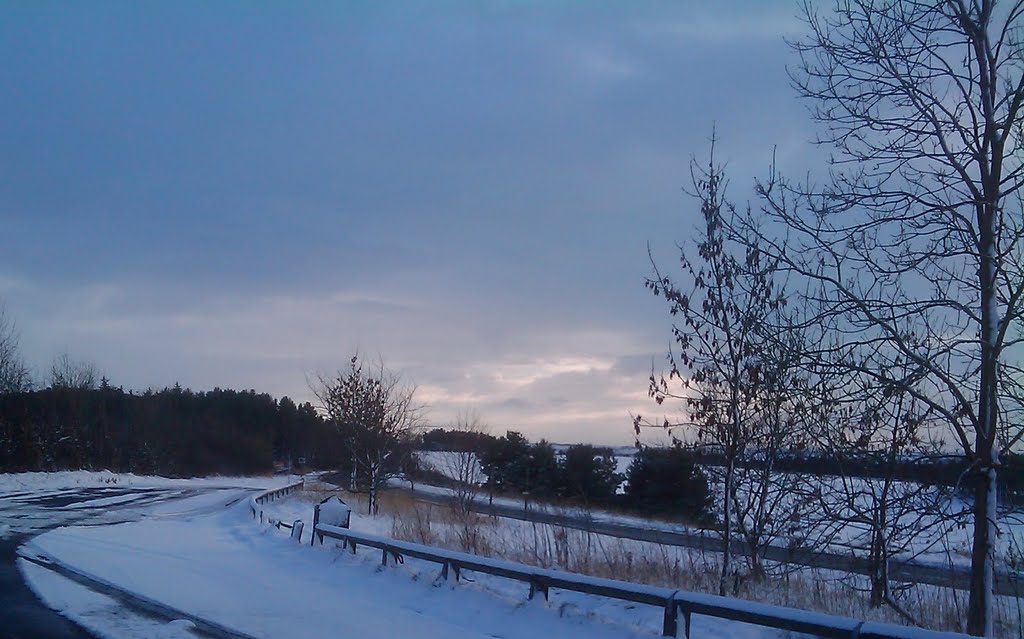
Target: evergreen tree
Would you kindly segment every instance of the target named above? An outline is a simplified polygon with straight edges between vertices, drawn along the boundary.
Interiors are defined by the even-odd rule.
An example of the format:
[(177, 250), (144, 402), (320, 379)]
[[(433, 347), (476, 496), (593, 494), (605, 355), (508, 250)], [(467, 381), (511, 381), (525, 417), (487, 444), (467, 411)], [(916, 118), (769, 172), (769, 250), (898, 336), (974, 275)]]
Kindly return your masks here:
[(682, 447), (660, 448), (645, 447), (637, 453), (627, 470), (625, 494), (630, 506), (648, 515), (677, 516), (699, 521), (709, 520), (712, 504), (712, 498), (707, 477), (695, 463), (692, 455)]
[(590, 505), (608, 503), (612, 501), (622, 480), (622, 476), (616, 472), (617, 462), (611, 450), (607, 448), (596, 448), (590, 445), (580, 444), (568, 447), (560, 464), (560, 492), (563, 497)]

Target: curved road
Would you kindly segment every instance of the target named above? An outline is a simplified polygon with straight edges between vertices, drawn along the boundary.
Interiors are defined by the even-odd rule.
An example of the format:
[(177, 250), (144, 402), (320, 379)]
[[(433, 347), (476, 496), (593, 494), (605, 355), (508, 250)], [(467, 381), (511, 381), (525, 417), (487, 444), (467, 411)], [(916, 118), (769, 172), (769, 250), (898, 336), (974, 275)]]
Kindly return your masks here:
[(101, 517), (105, 524), (136, 519), (140, 516), (133, 508), (192, 496), (210, 489), (95, 487), (9, 493), (0, 497), (0, 603), (0, 639), (90, 639), (92, 635), (44, 605), (26, 585), (16, 565), (16, 549), (30, 538), (52, 529), (73, 523), (81, 523)]

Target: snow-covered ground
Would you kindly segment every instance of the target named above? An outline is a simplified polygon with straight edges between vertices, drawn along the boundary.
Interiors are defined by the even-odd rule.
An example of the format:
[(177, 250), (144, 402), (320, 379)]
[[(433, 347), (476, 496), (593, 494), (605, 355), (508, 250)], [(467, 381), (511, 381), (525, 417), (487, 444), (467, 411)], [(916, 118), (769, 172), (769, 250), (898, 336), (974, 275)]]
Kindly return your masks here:
[(0, 539), (51, 528), (57, 525), (87, 519), (92, 523), (110, 523), (135, 519), (147, 514), (159, 513), (164, 508), (175, 510), (175, 500), (201, 492), (217, 491), (222, 497), (228, 492), (231, 499), (255, 489), (283, 485), (289, 481), (289, 477), (218, 477), (179, 479), (114, 473), (107, 471), (67, 471), (51, 473), (0, 474)]
[[(897, 559), (938, 566), (969, 566), (971, 559), (972, 531), (968, 511), (971, 505), (954, 495), (941, 500), (940, 511), (920, 519), (920, 527), (928, 531), (911, 538), (906, 552), (898, 554)], [(996, 544), (1000, 564), (1006, 566), (1024, 564), (1024, 510), (1003, 513), (999, 521), (999, 534)], [(679, 531), (684, 527), (679, 524), (595, 509), (585, 510), (571, 507), (531, 504), (531, 508), (572, 516), (586, 517), (593, 520), (659, 530)], [(866, 549), (870, 541), (870, 530), (851, 525), (833, 532), (831, 522), (823, 522), (802, 532), (812, 539), (829, 535), (829, 542), (821, 549), (840, 553)], [(418, 451), (417, 455), (421, 462), (452, 478), (451, 469), (457, 466), (451, 458), (463, 454), (445, 451)], [(846, 493), (841, 484), (842, 478), (799, 476), (810, 488), (818, 487), (825, 496), (843, 497)], [(847, 491), (869, 493), (867, 485), (878, 482), (872, 479), (848, 479)], [(617, 472), (624, 474), (634, 457), (616, 450)], [(493, 502), (512, 507), (523, 507), (523, 500), (509, 497), (494, 497)], [(416, 491), (449, 494), (451, 490), (416, 483)], [(725, 490), (712, 477), (712, 489), (720, 502)], [(905, 517), (908, 521), (918, 516), (909, 512)], [(686, 530), (701, 532), (700, 528), (691, 527)], [(705, 532), (714, 536), (714, 530)]]
[[(255, 493), (245, 485), (265, 487), (286, 483), (286, 478), (226, 478), (199, 482), (237, 489), (184, 493), (177, 499), (139, 506), (140, 521), (95, 526), (103, 520), (90, 519), (87, 526), (67, 526), (34, 538), (22, 550), (31, 555), (49, 556), (127, 590), (256, 637), (391, 636), (440, 637), (532, 637), (538, 634), (571, 637), (653, 637), (661, 634), (661, 609), (553, 589), (550, 601), (528, 601), (524, 584), (486, 575), (472, 575), (458, 583), (440, 581), (437, 565), (408, 558), (403, 565), (381, 568), (379, 550), (361, 549), (355, 556), (333, 545), (309, 547), (313, 503), (323, 495), (310, 490), (264, 505), (269, 516), (282, 521), (304, 520), (306, 527), (302, 546), (289, 538), (287, 531), (253, 521), (245, 497)], [(627, 562), (609, 568), (624, 571), (628, 564), (642, 572), (652, 556), (667, 567), (669, 580), (702, 568), (685, 549), (667, 550), (654, 544), (615, 539), (500, 519), (485, 525), (495, 529), (491, 544), (505, 547), (481, 548), (481, 553), (507, 557), (513, 546), (547, 549), (550, 564), (561, 565), (560, 551), (570, 553), (569, 564), (582, 558)], [(28, 582), (48, 604), (103, 637), (194, 637), (185, 621), (169, 623), (129, 613), (113, 601), (21, 559), (19, 567)], [(759, 638), (780, 636), (773, 630), (705, 617), (694, 617), (693, 636)], [(418, 525), (415, 513), (396, 510), (373, 517), (354, 512), (352, 526), (357, 529), (389, 536)], [(139, 489), (169, 480), (184, 492), (189, 481), (134, 478)], [(458, 529), (458, 523), (438, 517), (426, 527)], [(56, 478), (46, 478), (37, 494), (58, 491)], [(97, 479), (78, 476), (69, 485), (72, 490)], [(23, 477), (24, 497), (34, 492)], [(768, 598), (775, 603), (801, 603)]]
[[(437, 566), (410, 560), (398, 569), (380, 570), (378, 553), (347, 554), (334, 548), (296, 544), (285, 532), (253, 521), (244, 500), (220, 512), (180, 517), (161, 517), (109, 526), (67, 527), (39, 536), (25, 546), (24, 552), (54, 558), (119, 587), (257, 637), (284, 638), (342, 636), (373, 637), (535, 637), (538, 632), (561, 637), (647, 637), (660, 635), (660, 609), (612, 604), (599, 598), (554, 595), (551, 602), (527, 602), (522, 584), (484, 578), (452, 584), (436, 580)], [(109, 604), (88, 591), (81, 591), (21, 560), (24, 576), (46, 601), (74, 618), (97, 617)], [(109, 623), (102, 631), (109, 637), (139, 636), (136, 628), (120, 629)], [(711, 624), (708, 636), (736, 636), (734, 630), (722, 634)], [(159, 629), (168, 636), (184, 627), (163, 625)], [(278, 510), (278, 518), (289, 519), (288, 506)]]
[[(228, 504), (243, 500), (257, 488), (280, 486), (289, 480), (285, 477), (219, 477), (199, 479), (173, 479), (79, 471), (52, 473), (0, 474), (0, 602), (0, 634), (18, 636), (79, 636), (37, 600), (19, 578), (15, 552), (19, 545), (36, 535), (61, 526), (95, 526), (148, 518), (176, 518), (220, 511)], [(82, 604), (82, 616), (76, 620), (91, 631), (91, 636), (107, 636), (102, 628), (120, 629), (121, 636), (155, 637), (185, 636), (182, 624), (168, 624), (131, 611), (103, 596), (89, 591), (50, 572), (27, 564), (24, 569), (36, 572), (40, 579), (47, 580), (56, 588), (54, 606), (62, 608), (69, 598)]]
[(195, 626), (187, 620), (173, 620), (169, 622), (127, 611), (116, 601), (65, 578), (48, 569), (19, 559), (19, 567), (26, 579), (38, 593), (42, 593), (47, 604), (90, 632), (97, 637), (114, 639), (124, 637), (155, 639), (193, 639), (197, 636), (190, 631)]
[(108, 487), (113, 486), (143, 488), (218, 488), (231, 487), (264, 488), (288, 483), (289, 476), (217, 476), (194, 478), (171, 478), (156, 476), (142, 476), (129, 473), (117, 473), (109, 471), (74, 471), (11, 473), (0, 473), (0, 490), (7, 498), (18, 492), (38, 496), (48, 490), (62, 490), (74, 488)]
[[(461, 456), (474, 454), (449, 451), (416, 451), (415, 456), (425, 467), (433, 469), (447, 476), (452, 479), (456, 479), (456, 469), (465, 467), (457, 460)], [(616, 472), (625, 476), (628, 468), (634, 459), (634, 454), (615, 454)], [(478, 482), (486, 481), (486, 475), (480, 469), (478, 461), (475, 465)], [(567, 446), (563, 445), (555, 445), (556, 454), (563, 455)], [(630, 450), (635, 454), (635, 449)], [(620, 492), (623, 490), (620, 485)]]

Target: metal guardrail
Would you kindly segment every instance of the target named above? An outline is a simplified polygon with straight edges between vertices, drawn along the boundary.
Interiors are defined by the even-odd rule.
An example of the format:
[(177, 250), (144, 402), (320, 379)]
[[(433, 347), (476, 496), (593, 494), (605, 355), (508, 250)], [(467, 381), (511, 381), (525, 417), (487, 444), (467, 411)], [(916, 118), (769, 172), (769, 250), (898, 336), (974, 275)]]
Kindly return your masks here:
[(521, 581), (530, 584), (529, 599), (541, 592), (547, 600), (550, 588), (566, 590), (655, 606), (663, 608), (663, 636), (677, 637), (681, 618), (685, 637), (690, 638), (692, 615), (701, 615), (833, 639), (972, 639), (966, 634), (932, 631), (892, 624), (872, 622), (778, 606), (596, 577), (563, 571), (542, 568), (404, 541), (319, 523), (313, 531), (322, 543), (325, 537), (339, 540), (354, 553), (358, 545), (381, 549), (381, 563), (386, 566), (389, 555), (397, 563), (402, 563), (404, 555), (440, 564), (442, 577), (459, 579), (463, 569)]
[[(249, 505), (254, 519), (258, 517), (261, 523), (264, 523), (264, 513), (262, 507), (263, 504), (274, 501), (279, 498), (287, 495), (294, 491), (304, 489), (304, 478), (298, 482), (278, 488), (265, 491), (251, 498)], [(270, 522), (275, 524), (280, 522)]]

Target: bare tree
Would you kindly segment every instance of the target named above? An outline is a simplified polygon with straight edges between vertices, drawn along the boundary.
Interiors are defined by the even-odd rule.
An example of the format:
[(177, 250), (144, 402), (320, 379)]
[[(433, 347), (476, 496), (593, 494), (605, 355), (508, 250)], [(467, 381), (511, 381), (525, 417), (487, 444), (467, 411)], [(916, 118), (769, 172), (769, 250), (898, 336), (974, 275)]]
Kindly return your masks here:
[(441, 462), (443, 472), (454, 481), (452, 492), (455, 502), (455, 512), (461, 523), (460, 540), (463, 549), (469, 551), (477, 551), (479, 541), (477, 516), (474, 508), (477, 498), (486, 479), (480, 468), (480, 456), (483, 451), (484, 440), (482, 436), (488, 433), (488, 428), (475, 412), (467, 410), (459, 413), (448, 429), (462, 435), (456, 440), (462, 443), (457, 450), (447, 451)]
[[(753, 426), (749, 431), (750, 438), (736, 473), (734, 499), (737, 532), (745, 543), (751, 575), (756, 579), (763, 579), (770, 572), (764, 558), (770, 546), (780, 544), (792, 550), (818, 545), (822, 540), (818, 531), (809, 525), (808, 511), (815, 508), (807, 490), (808, 478), (796, 473), (779, 471), (779, 462), (807, 445), (806, 433), (811, 421), (808, 408), (807, 377), (801, 366), (803, 333), (781, 309), (763, 319), (776, 325), (760, 326), (759, 332), (763, 341), (758, 359), (757, 383), (753, 388)], [(785, 566), (777, 566), (776, 570), (790, 570)]]
[(100, 376), (95, 365), (87, 360), (73, 360), (68, 352), (64, 351), (53, 360), (51, 367), (51, 387), (57, 388), (87, 390), (96, 388)]
[(686, 402), (688, 422), (648, 423), (638, 416), (633, 421), (638, 434), (642, 425), (669, 429), (695, 426), (698, 439), (723, 459), (723, 467), (714, 470), (720, 474), (724, 495), (721, 501), (724, 547), (718, 592), (725, 596), (732, 578), (734, 590), (738, 585), (732, 564), (733, 538), (738, 520), (749, 497), (762, 493), (739, 488), (737, 482), (750, 445), (755, 447), (767, 422), (759, 412), (763, 392), (764, 355), (771, 346), (761, 329), (772, 324), (767, 319), (781, 308), (784, 302), (772, 278), (773, 264), (755, 248), (745, 247), (728, 236), (728, 231), (739, 227), (734, 218), (742, 216), (725, 198), (726, 184), (721, 168), (714, 164), (714, 140), (708, 169), (691, 166), (695, 198), (699, 199), (704, 223), (693, 255), (680, 245), (680, 260), (686, 281), (682, 285), (660, 271), (652, 256), (653, 277), (646, 281), (646, 287), (669, 303), (671, 315), (682, 320), (672, 328), (673, 344), (668, 353), (669, 372), (650, 377), (649, 393), (659, 405), (672, 398)]
[(375, 513), (379, 510), (378, 493), (389, 479), (400, 474), (404, 461), (411, 452), (411, 437), (421, 425), (423, 408), (415, 401), (415, 387), (404, 382), (400, 376), (389, 371), (380, 360), (370, 369), (366, 368), (358, 355), (351, 357), (349, 369), (332, 376), (318, 375), (312, 386), (322, 411), (344, 436), (352, 461), (353, 490), (362, 486), (368, 493), (368, 512)]
[[(810, 35), (793, 45), (801, 58), (793, 77), (799, 92), (811, 101), (815, 118), (825, 126), (820, 142), (836, 150), (832, 171), (825, 188), (790, 184), (771, 178), (760, 186), (768, 212), (786, 226), (787, 248), (762, 235), (754, 245), (813, 283), (811, 296), (822, 308), (822, 319), (844, 337), (837, 362), (905, 393), (941, 420), (970, 463), (970, 484), (974, 492), (972, 573), (967, 628), (973, 634), (993, 635), (995, 539), (998, 533), (997, 482), (1001, 454), (1024, 437), (1022, 424), (999, 419), (1014, 398), (1006, 392), (1008, 379), (1021, 379), (1014, 353), (1020, 339), (1011, 328), (1020, 321), (1024, 279), (1021, 268), (1021, 189), (1024, 179), (1021, 130), (1024, 80), (1020, 23), (1024, 2), (999, 3), (994, 0), (837, 0), (834, 11), (821, 16), (810, 1), (803, 8)], [(907, 379), (896, 375), (908, 361), (915, 372)]]
[(20, 353), (19, 347), (20, 337), (14, 322), (8, 318), (4, 304), (0, 301), (0, 393), (20, 392), (31, 389), (32, 383), (30, 372)]
[(483, 435), (488, 434), (488, 428), (474, 411), (463, 411), (458, 414), (449, 426), (449, 430), (464, 435), (457, 440), (464, 443), (459, 450), (448, 451), (441, 463), (443, 472), (454, 481), (453, 493), (459, 513), (466, 517), (473, 512), (473, 506), (486, 478), (481, 471), (479, 459), (483, 449)]
[[(807, 431), (820, 454), (824, 454), (831, 464), (830, 476), (823, 479), (816, 496), (821, 534), (866, 558), (869, 567), (868, 584), (871, 606), (888, 605), (913, 624), (920, 625), (898, 602), (906, 586), (894, 587), (889, 571), (889, 562), (897, 555), (911, 558), (932, 549), (939, 542), (949, 523), (946, 517), (948, 490), (936, 483), (922, 482), (905, 474), (915, 464), (934, 464), (941, 454), (943, 442), (939, 435), (941, 421), (935, 419), (933, 412), (900, 388), (878, 383), (874, 377), (845, 371), (840, 367), (832, 370), (840, 375), (821, 380), (820, 394), (816, 395), (817, 420)], [(914, 367), (905, 364), (901, 375), (910, 383)]]

